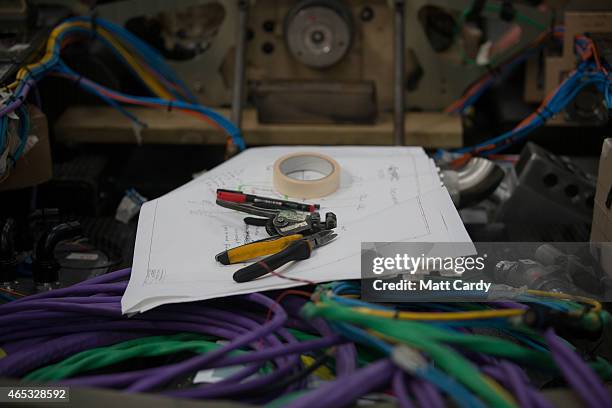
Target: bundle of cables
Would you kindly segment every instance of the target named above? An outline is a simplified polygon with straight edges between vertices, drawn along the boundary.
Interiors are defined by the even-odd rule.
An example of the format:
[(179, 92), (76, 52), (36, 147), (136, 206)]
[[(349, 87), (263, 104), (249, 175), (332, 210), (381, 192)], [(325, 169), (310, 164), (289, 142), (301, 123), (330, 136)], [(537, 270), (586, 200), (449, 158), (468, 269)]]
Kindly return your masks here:
[[(176, 76), (156, 51), (144, 42), (121, 27), (99, 18), (85, 17), (74, 17), (66, 20), (52, 30), (45, 47), (43, 56), (37, 61), (23, 67), (18, 71), (14, 82), (1, 88), (0, 99), (0, 149), (4, 152), (2, 157), (9, 157), (13, 165), (22, 154), (27, 141), (28, 127), (25, 103), (30, 92), (41, 78), (50, 75), (67, 79), (117, 109), (140, 129), (147, 126), (136, 116), (121, 105), (134, 105), (180, 111), (197, 117), (210, 123), (228, 135), (228, 145), (242, 151), (246, 147), (239, 130), (226, 118), (213, 110), (198, 104), (196, 99)], [(61, 55), (63, 49), (70, 44), (77, 42), (90, 42), (92, 38), (98, 41), (112, 52), (121, 63), (125, 64), (149, 92), (150, 96), (141, 96), (129, 95), (103, 86), (81, 75), (62, 60)], [(11, 132), (10, 120), (19, 122), (18, 140), (17, 147), (9, 144)], [(5, 173), (1, 167), (0, 173)]]
[[(208, 301), (163, 306), (131, 317), (121, 315), (120, 299), (126, 287), (130, 271), (124, 270), (97, 277), (73, 286), (18, 299), (0, 306), (0, 376), (19, 378), (28, 382), (112, 388), (129, 392), (154, 392), (169, 396), (204, 399), (230, 399), (246, 403), (309, 408), (347, 406), (366, 398), (388, 399), (404, 406), (443, 407), (449, 399), (460, 407), (552, 407), (530, 376), (558, 381), (563, 379), (589, 407), (609, 407), (612, 397), (601, 382), (612, 379), (612, 366), (605, 359), (591, 355), (586, 360), (554, 332), (560, 322), (571, 321), (592, 331), (607, 324), (608, 315), (595, 300), (543, 292), (524, 291), (513, 301), (490, 303), (404, 303), (393, 307), (359, 301), (359, 282), (338, 282), (314, 287), (314, 291), (288, 290), (279, 295), (258, 293)], [(219, 379), (195, 384), (199, 374), (223, 367), (233, 368)], [(531, 313), (537, 305), (537, 319)], [(564, 319), (546, 319), (554, 315)]]
[(560, 41), (562, 39), (564, 30), (562, 26), (557, 26), (551, 31), (540, 34), (537, 38), (523, 49), (517, 52), (502, 62), (493, 66), (489, 66), (487, 72), (480, 78), (468, 87), (461, 97), (444, 109), (444, 113), (464, 113), (475, 104), (478, 99), (489, 89), (496, 83), (504, 79), (519, 66), (542, 50), (551, 39)]
[(521, 140), (546, 123), (549, 119), (563, 111), (585, 87), (594, 87), (602, 94), (604, 103), (610, 111), (612, 104), (612, 78), (610, 74), (611, 67), (608, 62), (600, 59), (597, 49), (592, 40), (586, 36), (582, 35), (575, 38), (575, 49), (579, 62), (577, 68), (552, 92), (546, 97), (537, 110), (527, 117), (511, 130), (500, 135), (473, 146), (458, 149), (450, 153), (442, 151), (437, 152), (437, 158), (457, 164), (463, 163), (473, 156), (487, 156), (499, 153)]

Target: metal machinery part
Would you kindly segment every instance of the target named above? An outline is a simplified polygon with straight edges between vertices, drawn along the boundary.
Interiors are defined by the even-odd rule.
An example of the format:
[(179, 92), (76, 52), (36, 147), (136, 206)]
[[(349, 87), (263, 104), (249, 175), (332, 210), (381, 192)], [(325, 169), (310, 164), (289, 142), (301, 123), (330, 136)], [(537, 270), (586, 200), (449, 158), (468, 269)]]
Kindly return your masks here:
[[(386, 0), (324, 1), (327, 12), (336, 17), (343, 31), (352, 20), (352, 47), (347, 43), (331, 56), (344, 55), (333, 64), (325, 68), (309, 66), (293, 55), (287, 44), (283, 28), (289, 14), (296, 6), (296, 0), (251, 1), (249, 10), (246, 63), (247, 82), (282, 79), (351, 81), (372, 80), (376, 87), (378, 112), (391, 112), (394, 108), (394, 16), (397, 10)], [(406, 109), (439, 110), (458, 98), (469, 84), (488, 71), (486, 67), (463, 63), (461, 56), (461, 39), (455, 38), (453, 29), (463, 11), (472, 4), (472, 0), (416, 0), (404, 3), (405, 83)], [(219, 0), (177, 0), (170, 2), (143, 0), (120, 1), (97, 5), (98, 15), (122, 25), (131, 19), (141, 16), (159, 20), (163, 30), (167, 21), (172, 21), (178, 37), (196, 27), (198, 18), (206, 25), (207, 8), (223, 8), (223, 18), (214, 22), (214, 27), (200, 29), (211, 33), (210, 43), (188, 59), (171, 59), (172, 66), (203, 103), (212, 106), (229, 105), (232, 101), (237, 24), (239, 24), (239, 1)], [(550, 16), (522, 3), (516, 3), (516, 11), (547, 26)], [(539, 34), (532, 26), (524, 26), (521, 38), (515, 49), (524, 46)], [(488, 13), (485, 18), (497, 19), (496, 14)], [(343, 12), (328, 4), (340, 4)]]
[(497, 216), (498, 221), (513, 223), (568, 225), (590, 224), (592, 220), (595, 191), (595, 177), (586, 173), (568, 158), (557, 156), (534, 144), (529, 142), (523, 150), (515, 168), (518, 176), (518, 182), (510, 198), (500, 206)]
[(299, 61), (308, 67), (317, 68), (326, 68), (334, 65), (346, 56), (353, 42), (354, 31), (351, 10), (339, 1), (303, 0), (295, 5), (287, 14), (284, 23), (284, 34), (287, 47), (290, 53)]
[(458, 170), (447, 170), (443, 172), (443, 180), (455, 204), (459, 208), (464, 208), (484, 200), (492, 194), (500, 184), (504, 178), (505, 174), (499, 165), (487, 159), (478, 157), (474, 157), (462, 168)]

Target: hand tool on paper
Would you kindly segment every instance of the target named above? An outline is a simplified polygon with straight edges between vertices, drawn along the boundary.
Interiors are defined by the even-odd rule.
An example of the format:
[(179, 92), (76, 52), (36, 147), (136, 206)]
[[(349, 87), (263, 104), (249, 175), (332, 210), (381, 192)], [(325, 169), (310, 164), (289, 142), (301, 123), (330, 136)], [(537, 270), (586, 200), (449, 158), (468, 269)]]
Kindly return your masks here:
[(320, 207), (316, 204), (307, 204), (252, 195), (244, 194), (238, 191), (218, 189), (216, 203), (220, 206), (258, 216), (244, 218), (245, 224), (257, 226), (265, 226), (269, 236), (287, 236), (295, 234), (309, 235), (319, 231), (333, 229), (338, 225), (335, 214), (331, 212), (326, 213), (324, 222), (316, 210)]
[(277, 199), (242, 193), (241, 191), (222, 189), (217, 189), (217, 199), (240, 203), (251, 203), (255, 207), (273, 209), (282, 209), (303, 211), (312, 213), (320, 209), (320, 204), (307, 204), (285, 200)]
[[(308, 259), (311, 255), (313, 250), (329, 243), (334, 240), (337, 236), (332, 230), (323, 230), (308, 236), (297, 238), (287, 241), (287, 238), (300, 234), (275, 239), (248, 244), (246, 246), (255, 244), (256, 246), (250, 249), (257, 248), (254, 252), (273, 254), (259, 261), (242, 268), (234, 273), (233, 278), (237, 283), (248, 282), (270, 273), (292, 261), (298, 261)], [(282, 248), (279, 252), (273, 253), (273, 251)], [(278, 244), (279, 240), (284, 240)], [(238, 252), (238, 256), (243, 255)], [(241, 247), (235, 248), (239, 250)]]
[(282, 236), (275, 236), (252, 242), (229, 249), (218, 254), (214, 258), (223, 265), (229, 265), (244, 262), (252, 259), (269, 255), (279, 252), (284, 249), (292, 243), (305, 237), (305, 235), (299, 234), (292, 234), (294, 235)]

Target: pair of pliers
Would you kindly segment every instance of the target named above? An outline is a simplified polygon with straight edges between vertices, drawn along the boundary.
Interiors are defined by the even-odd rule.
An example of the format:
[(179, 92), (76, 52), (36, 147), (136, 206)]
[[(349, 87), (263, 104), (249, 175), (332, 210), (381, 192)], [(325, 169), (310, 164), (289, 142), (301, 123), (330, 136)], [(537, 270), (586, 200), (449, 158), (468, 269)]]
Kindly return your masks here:
[(290, 262), (308, 259), (311, 255), (312, 251), (317, 248), (327, 244), (338, 236), (331, 230), (324, 230), (313, 234), (305, 236), (300, 234), (296, 234), (275, 238), (266, 239), (243, 245), (218, 254), (216, 258), (220, 263), (227, 264), (231, 264), (269, 255), (265, 258), (259, 261), (240, 269), (234, 273), (233, 278), (236, 282), (246, 282), (251, 281), (272, 272)]

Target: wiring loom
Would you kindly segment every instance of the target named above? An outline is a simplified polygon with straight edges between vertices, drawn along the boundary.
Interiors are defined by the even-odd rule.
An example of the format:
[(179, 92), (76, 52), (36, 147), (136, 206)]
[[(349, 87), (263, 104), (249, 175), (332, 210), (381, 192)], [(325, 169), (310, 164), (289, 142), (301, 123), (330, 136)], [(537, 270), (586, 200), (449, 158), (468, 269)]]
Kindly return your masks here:
[[(3, 153), (0, 157), (0, 174), (5, 175), (24, 152), (28, 135), (28, 116), (25, 103), (29, 94), (40, 79), (50, 75), (70, 80), (87, 92), (91, 93), (118, 110), (130, 120), (139, 130), (147, 126), (132, 113), (124, 108), (124, 104), (157, 108), (169, 111), (175, 110), (195, 116), (210, 123), (227, 134), (229, 146), (241, 151), (246, 147), (239, 130), (227, 119), (213, 110), (198, 104), (195, 98), (166, 64), (160, 54), (144, 42), (123, 28), (100, 18), (84, 17), (74, 17), (66, 20), (52, 30), (41, 58), (37, 61), (23, 67), (17, 72), (15, 81), (1, 88), (0, 99), (0, 149)], [(61, 53), (64, 48), (76, 42), (87, 42), (95, 39), (108, 48), (121, 63), (125, 64), (149, 92), (149, 96), (129, 95), (103, 86), (81, 75), (61, 59)], [(8, 159), (11, 163), (2, 163)]]
[[(535, 130), (543, 125), (551, 118), (563, 111), (585, 87), (594, 87), (601, 93), (605, 105), (609, 110), (612, 105), (612, 78), (610, 74), (610, 65), (599, 57), (597, 48), (589, 37), (582, 35), (575, 38), (575, 52), (579, 61), (576, 69), (552, 92), (543, 100), (538, 109), (509, 131), (473, 146), (461, 148), (449, 153), (441, 150), (436, 153), (437, 158), (451, 162), (456, 165), (463, 163), (473, 156), (486, 156), (498, 154), (514, 144), (524, 139)], [(449, 107), (448, 112), (459, 112), (475, 100), (482, 93), (480, 89), (491, 81), (487, 79), (481, 84), (477, 83), (466, 93), (465, 97)]]
[[(215, 300), (163, 306), (131, 317), (122, 316), (120, 302), (130, 271), (126, 269), (97, 277), (73, 286), (22, 298), (0, 306), (0, 375), (29, 381), (111, 388), (132, 392), (155, 392), (170, 396), (203, 399), (228, 399), (267, 406), (316, 407), (346, 406), (379, 393), (405, 407), (420, 406), (443, 407), (449, 398), (459, 407), (552, 407), (527, 375), (533, 371), (552, 379), (563, 378), (589, 407), (607, 407), (612, 399), (602, 382), (612, 380), (612, 366), (603, 357), (591, 356), (587, 361), (576, 353), (572, 345), (556, 335), (554, 326), (530, 326), (525, 319), (534, 303), (578, 320), (592, 313), (603, 328), (609, 317), (596, 300), (543, 292), (525, 292), (512, 301), (489, 303), (407, 303), (389, 306), (359, 301), (359, 282), (338, 282), (316, 286), (313, 291), (289, 290), (281, 293), (253, 294)], [(209, 384), (192, 384), (195, 372), (222, 367), (239, 367), (220, 381)], [(483, 334), (482, 329), (495, 329), (503, 335)]]

